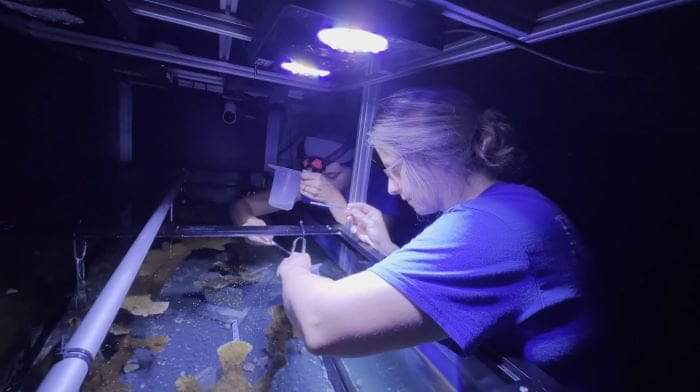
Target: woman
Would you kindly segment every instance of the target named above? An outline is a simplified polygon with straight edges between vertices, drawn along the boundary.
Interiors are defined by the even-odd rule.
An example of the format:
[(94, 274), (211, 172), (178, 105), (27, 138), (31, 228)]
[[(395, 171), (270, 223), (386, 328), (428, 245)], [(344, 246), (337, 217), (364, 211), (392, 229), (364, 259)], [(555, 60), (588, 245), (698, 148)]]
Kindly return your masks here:
[[(346, 195), (350, 187), (354, 149), (349, 142), (343, 143), (319, 137), (306, 136), (300, 151), (301, 177), (299, 193), (304, 201), (310, 200), (332, 205), (346, 207)], [(266, 222), (260, 217), (280, 210), (269, 204), (270, 190), (264, 190), (253, 195), (242, 198), (232, 203), (229, 208), (229, 217), (234, 224), (241, 226), (265, 226)], [(327, 210), (323, 207), (310, 206), (304, 219), (306, 223), (318, 222), (322, 224), (345, 223), (346, 219), (343, 209), (332, 208)], [(370, 202), (381, 208), (385, 219), (393, 219), (398, 213), (398, 199), (383, 192), (370, 192)], [(273, 245), (273, 236), (247, 236), (248, 242), (257, 245)], [(378, 188), (387, 186), (382, 177), (376, 176), (370, 182), (370, 187)]]
[(371, 243), (389, 256), (367, 270), (336, 281), (310, 274), (310, 256), (297, 253), (283, 260), (278, 269), (283, 288), (283, 299), (288, 316), (301, 333), (308, 348), (315, 353), (342, 355), (361, 355), (438, 340), (447, 342), (465, 353), (487, 340), (503, 354), (521, 356), (536, 364), (564, 383), (576, 383), (577, 364), (590, 330), (583, 299), (581, 266), (583, 251), (573, 226), (555, 204), (535, 190), (525, 186), (500, 181), (512, 166), (515, 150), (510, 141), (512, 130), (503, 116), (491, 109), (480, 113), (469, 96), (450, 90), (409, 89), (400, 91), (382, 101), (369, 140), (385, 166), (389, 193), (399, 195), (420, 215), (441, 211), (442, 215), (409, 243), (399, 249), (390, 239), (376, 209), (366, 204), (350, 204), (348, 215), (360, 239)]

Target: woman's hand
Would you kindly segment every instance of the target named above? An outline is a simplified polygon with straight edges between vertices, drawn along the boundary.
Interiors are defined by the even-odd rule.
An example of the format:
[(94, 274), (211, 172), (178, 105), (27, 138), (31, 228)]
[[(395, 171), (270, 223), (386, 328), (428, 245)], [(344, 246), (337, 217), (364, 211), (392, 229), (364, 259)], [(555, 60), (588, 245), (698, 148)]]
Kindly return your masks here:
[[(252, 236), (245, 237), (246, 242), (252, 245), (258, 245), (267, 246), (274, 245), (273, 236), (263, 235), (254, 235)], [(253, 216), (246, 219), (241, 226), (266, 226), (266, 222), (261, 219)]]
[(282, 276), (290, 271), (298, 270), (303, 271), (310, 271), (311, 267), (311, 262), (310, 255), (307, 253), (292, 252), (290, 256), (286, 258), (284, 258), (278, 267), (277, 272), (277, 276), (281, 278)]
[(347, 219), (351, 222), (351, 231), (357, 235), (359, 240), (368, 244), (376, 249), (385, 255), (388, 255), (398, 248), (391, 240), (380, 210), (365, 203), (349, 203), (346, 212)]
[(300, 193), (312, 200), (330, 204), (345, 204), (345, 200), (342, 194), (330, 181), (324, 174), (307, 171), (302, 171), (301, 176)]

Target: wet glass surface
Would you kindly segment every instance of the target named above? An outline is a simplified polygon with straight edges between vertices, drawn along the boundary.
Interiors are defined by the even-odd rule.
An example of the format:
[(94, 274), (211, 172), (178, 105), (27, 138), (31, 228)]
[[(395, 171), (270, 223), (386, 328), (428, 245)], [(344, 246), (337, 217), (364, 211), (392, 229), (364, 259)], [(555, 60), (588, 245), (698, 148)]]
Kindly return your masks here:
[[(149, 391), (158, 390), (197, 391), (221, 390), (250, 391), (322, 391), (347, 390), (396, 391), (442, 391), (450, 389), (413, 348), (360, 358), (324, 358), (310, 354), (300, 339), (295, 336), (281, 306), (281, 283), (274, 273), (283, 253), (274, 247), (253, 247), (238, 239), (187, 239), (182, 241), (155, 243), (117, 317), (88, 378), (83, 386), (83, 391)], [(321, 263), (320, 274), (337, 278), (344, 273), (310, 240), (309, 250), (315, 263)], [(289, 238), (280, 238), (279, 243), (288, 247)], [(329, 374), (327, 366), (335, 368)]]

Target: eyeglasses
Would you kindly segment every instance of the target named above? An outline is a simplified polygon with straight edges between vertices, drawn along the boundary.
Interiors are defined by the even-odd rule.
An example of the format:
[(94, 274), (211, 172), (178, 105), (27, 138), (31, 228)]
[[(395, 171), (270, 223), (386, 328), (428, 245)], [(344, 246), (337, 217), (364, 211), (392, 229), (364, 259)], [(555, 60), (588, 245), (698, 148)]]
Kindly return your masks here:
[(388, 176), (387, 177), (394, 181), (398, 182), (399, 178), (399, 175), (397, 174), (395, 169), (399, 167), (399, 165), (404, 161), (400, 158), (398, 159), (397, 159), (392, 163), (388, 166), (383, 169), (384, 173)]

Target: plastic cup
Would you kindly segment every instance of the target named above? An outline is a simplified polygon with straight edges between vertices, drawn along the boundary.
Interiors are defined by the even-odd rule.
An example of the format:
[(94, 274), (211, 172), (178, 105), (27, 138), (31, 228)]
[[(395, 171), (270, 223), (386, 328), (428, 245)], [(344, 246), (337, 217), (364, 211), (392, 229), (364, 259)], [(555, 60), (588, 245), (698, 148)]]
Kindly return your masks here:
[(275, 170), (273, 180), (270, 196), (268, 201), (270, 205), (276, 208), (284, 210), (290, 210), (292, 209), (299, 194), (299, 190), (301, 178), (301, 172), (296, 170), (291, 169), (275, 165), (268, 165)]

